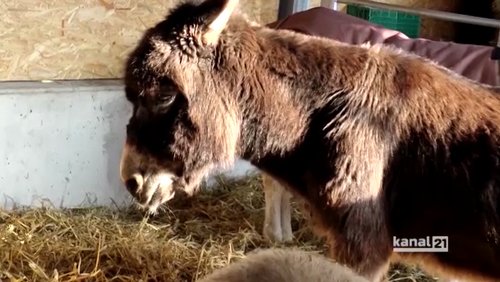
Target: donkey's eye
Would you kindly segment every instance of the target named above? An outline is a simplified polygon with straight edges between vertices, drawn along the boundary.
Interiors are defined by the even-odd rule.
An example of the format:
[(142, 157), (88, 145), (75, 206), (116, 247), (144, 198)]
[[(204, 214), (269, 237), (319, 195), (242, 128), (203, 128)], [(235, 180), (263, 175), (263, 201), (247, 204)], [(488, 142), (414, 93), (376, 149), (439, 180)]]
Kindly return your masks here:
[(157, 105), (163, 109), (168, 108), (175, 100), (179, 92), (178, 91), (177, 87), (175, 87), (172, 83), (168, 83), (162, 82), (158, 90), (158, 92)]
[(157, 111), (163, 112), (168, 111), (171, 106), (175, 100), (178, 94), (178, 92), (174, 91), (169, 91), (167, 92), (161, 92), (158, 98), (155, 106), (156, 106)]
[(164, 93), (163, 92), (159, 98), (159, 102), (163, 105), (167, 106), (171, 104), (175, 99), (178, 93), (173, 91), (172, 92)]

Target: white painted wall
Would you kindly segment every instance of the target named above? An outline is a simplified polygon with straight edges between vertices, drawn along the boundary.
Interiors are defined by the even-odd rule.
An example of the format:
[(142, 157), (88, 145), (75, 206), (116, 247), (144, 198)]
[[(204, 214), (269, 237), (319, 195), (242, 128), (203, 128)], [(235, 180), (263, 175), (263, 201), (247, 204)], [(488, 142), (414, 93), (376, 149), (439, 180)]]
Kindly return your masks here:
[[(96, 205), (123, 205), (130, 202), (130, 197), (119, 181), (118, 171), (120, 155), (125, 136), (125, 128), (131, 109), (124, 96), (122, 83), (117, 80), (90, 80), (88, 81), (60, 81), (47, 83), (37, 82), (0, 82), (0, 208), (10, 209), (15, 206), (30, 206), (51, 205), (57, 207), (76, 207)], [(254, 169), (248, 163), (239, 161), (233, 170), (226, 172), (232, 176), (241, 176)]]

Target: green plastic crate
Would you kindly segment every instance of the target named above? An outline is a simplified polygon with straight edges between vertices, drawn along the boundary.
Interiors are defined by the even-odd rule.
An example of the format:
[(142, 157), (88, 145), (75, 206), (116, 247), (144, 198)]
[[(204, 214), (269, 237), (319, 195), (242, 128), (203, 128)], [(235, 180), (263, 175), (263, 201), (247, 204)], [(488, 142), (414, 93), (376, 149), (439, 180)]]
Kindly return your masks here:
[(420, 16), (396, 11), (364, 7), (356, 5), (348, 4), (347, 7), (347, 13), (353, 16), (364, 19), (375, 24), (378, 24), (387, 28), (399, 31), (411, 38), (415, 38), (419, 37), (420, 27)]

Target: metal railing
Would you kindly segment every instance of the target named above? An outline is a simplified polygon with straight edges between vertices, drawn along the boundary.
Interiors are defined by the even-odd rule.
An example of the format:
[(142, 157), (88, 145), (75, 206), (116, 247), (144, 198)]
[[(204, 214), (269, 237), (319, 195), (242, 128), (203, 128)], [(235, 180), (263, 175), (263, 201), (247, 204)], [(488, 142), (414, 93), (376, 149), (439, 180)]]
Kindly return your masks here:
[[(454, 13), (420, 8), (411, 8), (392, 4), (388, 4), (367, 0), (321, 0), (321, 6), (330, 8), (338, 11), (338, 3), (347, 4), (352, 4), (375, 8), (393, 10), (428, 17), (437, 19), (470, 24), (495, 28), (499, 30), (499, 36), (497, 42), (497, 47), (500, 47), (500, 20), (485, 18)], [(296, 12), (307, 9), (309, 2), (308, 0), (280, 0), (280, 11), (279, 18), (281, 18)], [(283, 7), (287, 6), (288, 10), (281, 8)]]
[(411, 8), (393, 4), (389, 4), (383, 3), (367, 0), (333, 0), (325, 1), (321, 1), (321, 6), (333, 8), (337, 11), (338, 7), (337, 3), (362, 5), (363, 6), (375, 8), (393, 10), (428, 17), (438, 19), (457, 22), (477, 25), (496, 28), (500, 30), (500, 20), (491, 19), (448, 12), (442, 11), (438, 11), (429, 9), (417, 8)]

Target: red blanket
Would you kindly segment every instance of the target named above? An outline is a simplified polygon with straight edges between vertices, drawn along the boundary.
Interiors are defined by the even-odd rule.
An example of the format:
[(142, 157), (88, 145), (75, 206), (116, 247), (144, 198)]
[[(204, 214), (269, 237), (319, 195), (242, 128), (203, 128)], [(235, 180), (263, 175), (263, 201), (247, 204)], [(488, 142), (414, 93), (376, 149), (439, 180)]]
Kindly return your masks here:
[(491, 54), (494, 48), (487, 46), (460, 44), (449, 42), (433, 41), (425, 39), (411, 39), (402, 33), (395, 30), (391, 30), (347, 14), (323, 7), (317, 7), (291, 15), (284, 19), (268, 25), (273, 28), (293, 30), (307, 34), (329, 38), (351, 44), (362, 44), (368, 42), (373, 44), (378, 43), (390, 44), (402, 49), (430, 59), (443, 66), (471, 79), (494, 86), (500, 86), (499, 66), (497, 61), (491, 59)]

